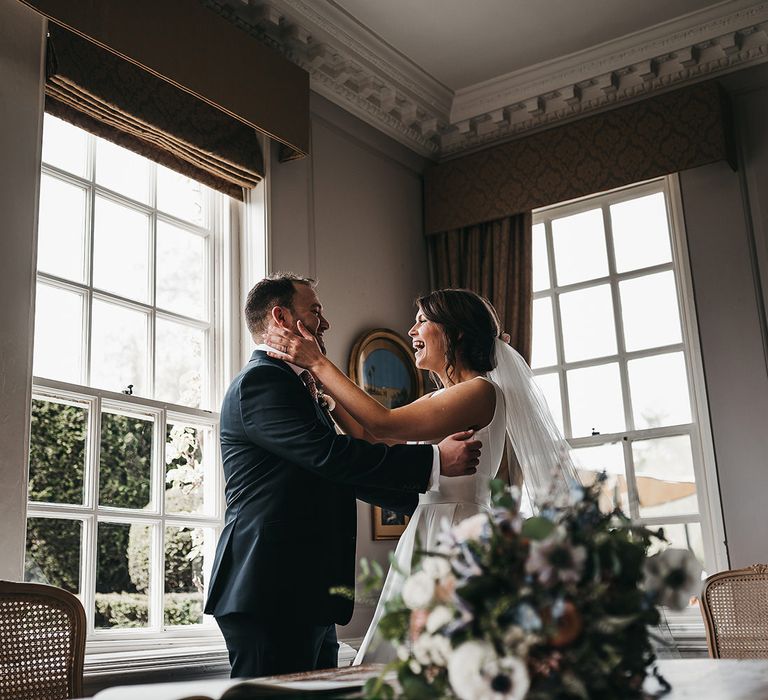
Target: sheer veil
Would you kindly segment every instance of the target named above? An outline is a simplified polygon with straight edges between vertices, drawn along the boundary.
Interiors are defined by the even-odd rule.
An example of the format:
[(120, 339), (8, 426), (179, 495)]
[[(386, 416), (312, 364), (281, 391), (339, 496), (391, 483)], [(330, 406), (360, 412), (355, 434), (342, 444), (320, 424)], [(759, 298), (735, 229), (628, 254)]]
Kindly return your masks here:
[(523, 486), (527, 491), (531, 502), (537, 506), (546, 500), (559, 501), (567, 496), (572, 485), (578, 483), (570, 447), (563, 437), (550, 412), (543, 394), (536, 383), (529, 367), (519, 353), (501, 339), (496, 339), (495, 344), (495, 367), (487, 376), (500, 387), (505, 401), (507, 434), (523, 474)]

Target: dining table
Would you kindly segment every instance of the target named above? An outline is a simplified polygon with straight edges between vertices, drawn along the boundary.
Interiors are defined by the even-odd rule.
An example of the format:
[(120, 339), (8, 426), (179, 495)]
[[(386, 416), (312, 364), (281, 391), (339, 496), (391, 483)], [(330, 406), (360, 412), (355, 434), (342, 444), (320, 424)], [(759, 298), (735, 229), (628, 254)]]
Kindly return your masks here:
[[(361, 698), (364, 681), (380, 673), (381, 665), (371, 664), (250, 680), (236, 679), (214, 679), (112, 687), (97, 693), (94, 700), (236, 700), (246, 700), (265, 697), (284, 698), (310, 698), (314, 696), (325, 698)], [(650, 675), (644, 687), (648, 699), (661, 698), (665, 700), (768, 700), (768, 659), (750, 660), (696, 658), (692, 659), (664, 659), (657, 662), (659, 671), (672, 688), (665, 690)]]

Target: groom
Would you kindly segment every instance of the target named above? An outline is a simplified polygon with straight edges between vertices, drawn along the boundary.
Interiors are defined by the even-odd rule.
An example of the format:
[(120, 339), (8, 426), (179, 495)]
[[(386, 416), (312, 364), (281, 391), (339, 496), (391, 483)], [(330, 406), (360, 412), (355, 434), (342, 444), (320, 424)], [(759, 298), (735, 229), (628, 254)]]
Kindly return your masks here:
[[(420, 493), (437, 486), (438, 476), (459, 476), (475, 472), (481, 445), (467, 431), (445, 439), (438, 445), (375, 445), (336, 433), (329, 415), (314, 398), (314, 380), (308, 372), (266, 355), (267, 346), (260, 345), (227, 390), (221, 410), (220, 428), (226, 499), (225, 524), (217, 546), (205, 612), (214, 615), (226, 641), (234, 677), (251, 677), (336, 667), (338, 647), (334, 624), (346, 624), (352, 616), (353, 600), (331, 592), (336, 587), (355, 588), (356, 497), (398, 512), (412, 512)], [(275, 326), (297, 330), (298, 319), (314, 335), (324, 352), (323, 335), (329, 326), (311, 280), (284, 273), (263, 279), (249, 293), (245, 308), (246, 323), (257, 344), (265, 330)]]

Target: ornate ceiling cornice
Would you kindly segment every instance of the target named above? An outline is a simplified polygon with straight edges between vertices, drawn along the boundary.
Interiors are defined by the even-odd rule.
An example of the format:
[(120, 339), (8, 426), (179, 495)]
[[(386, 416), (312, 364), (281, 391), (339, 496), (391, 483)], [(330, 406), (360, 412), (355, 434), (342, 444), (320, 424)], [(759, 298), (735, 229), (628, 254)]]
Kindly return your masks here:
[(274, 47), (309, 72), (312, 89), (426, 157), (439, 160), (617, 104), (768, 60), (768, 2), (733, 0), (606, 44), (512, 73), (454, 93), (332, 3), (304, 0), (204, 0), (207, 4)]

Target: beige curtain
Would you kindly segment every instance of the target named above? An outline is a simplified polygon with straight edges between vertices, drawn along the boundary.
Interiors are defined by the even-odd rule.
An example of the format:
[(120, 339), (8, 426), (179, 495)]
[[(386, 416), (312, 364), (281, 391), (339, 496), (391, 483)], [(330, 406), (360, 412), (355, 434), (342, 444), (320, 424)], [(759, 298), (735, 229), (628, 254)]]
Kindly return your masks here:
[(530, 363), (532, 334), (532, 268), (531, 213), (527, 212), (493, 221), (428, 236), (429, 253), (434, 274), (435, 288), (462, 288), (469, 289), (489, 299), (498, 312), (503, 330), (510, 335), (512, 344), (525, 359)]

